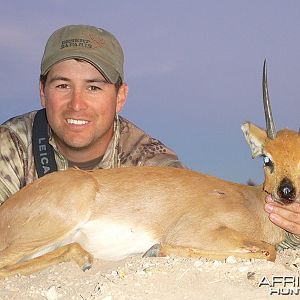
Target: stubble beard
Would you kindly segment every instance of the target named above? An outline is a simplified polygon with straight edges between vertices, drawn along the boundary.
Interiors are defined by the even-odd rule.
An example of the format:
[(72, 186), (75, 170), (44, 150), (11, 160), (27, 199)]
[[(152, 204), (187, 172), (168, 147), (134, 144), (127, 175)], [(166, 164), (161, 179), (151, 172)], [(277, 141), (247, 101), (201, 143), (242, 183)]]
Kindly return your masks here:
[[(84, 141), (79, 141), (81, 142), (76, 143), (75, 139), (72, 139), (72, 136), (68, 136), (62, 132), (62, 134), (55, 134), (53, 131), (53, 136), (56, 144), (59, 150), (64, 156), (68, 156), (67, 153), (75, 153), (84, 152), (88, 154), (88, 150), (92, 150), (93, 147), (97, 148), (97, 145), (100, 149), (103, 145), (104, 141), (104, 137), (108, 134), (109, 135), (109, 139), (110, 141), (113, 135), (113, 126), (104, 132), (99, 136), (95, 136), (95, 134), (91, 134), (84, 139)], [(104, 153), (99, 153), (99, 155), (103, 155)], [(58, 133), (60, 133), (60, 130), (58, 130)], [(86, 160), (89, 160), (88, 156)]]

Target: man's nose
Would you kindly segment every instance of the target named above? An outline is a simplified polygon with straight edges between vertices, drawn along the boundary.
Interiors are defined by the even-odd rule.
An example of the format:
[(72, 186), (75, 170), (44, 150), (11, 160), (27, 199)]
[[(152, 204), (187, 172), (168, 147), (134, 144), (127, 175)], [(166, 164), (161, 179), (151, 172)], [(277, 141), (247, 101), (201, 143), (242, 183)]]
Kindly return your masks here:
[(69, 107), (75, 111), (78, 111), (83, 110), (87, 108), (87, 104), (84, 98), (84, 96), (81, 90), (77, 90), (75, 89), (72, 94), (69, 103)]

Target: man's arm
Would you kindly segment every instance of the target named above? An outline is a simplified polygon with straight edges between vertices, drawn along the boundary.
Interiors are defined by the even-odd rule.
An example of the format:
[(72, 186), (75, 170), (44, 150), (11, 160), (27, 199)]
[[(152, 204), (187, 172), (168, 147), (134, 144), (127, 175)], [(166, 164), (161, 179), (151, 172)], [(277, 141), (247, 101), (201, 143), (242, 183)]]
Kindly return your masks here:
[(6, 127), (4, 126), (0, 126), (0, 139), (1, 143), (0, 150), (0, 205), (10, 196), (19, 190), (24, 184), (24, 170), (24, 147), (18, 139), (17, 136)]

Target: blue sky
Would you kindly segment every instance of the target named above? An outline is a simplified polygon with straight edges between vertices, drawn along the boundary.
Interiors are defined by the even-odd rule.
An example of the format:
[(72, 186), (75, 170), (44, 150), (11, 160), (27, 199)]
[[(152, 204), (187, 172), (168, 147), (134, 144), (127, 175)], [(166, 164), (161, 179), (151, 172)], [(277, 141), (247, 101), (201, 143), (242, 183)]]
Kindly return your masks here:
[(244, 140), (240, 127), (244, 121), (250, 121), (264, 128), (261, 80), (263, 60), (267, 57), (270, 95), (277, 129), (287, 127), (295, 130), (299, 129), (300, 65), (300, 2), (295, 0), (229, 0), (223, 1), (209, 0), (205, 1), (197, 0), (182, 1), (174, 0), (150, 1), (132, 0), (122, 1), (80, 0), (22, 1), (10, 0), (0, 8), (0, 104), (0, 123), (11, 117), (40, 107), (38, 85), (40, 62), (45, 44), (50, 34), (58, 28), (68, 24), (87, 24), (102, 27), (114, 33), (122, 44), (125, 54), (125, 75), (129, 88), (129, 96), (123, 114), (153, 136), (159, 139), (176, 151), (183, 162), (192, 169), (230, 180), (244, 183), (250, 178), (259, 183), (263, 178), (261, 159), (251, 160), (249, 147)]

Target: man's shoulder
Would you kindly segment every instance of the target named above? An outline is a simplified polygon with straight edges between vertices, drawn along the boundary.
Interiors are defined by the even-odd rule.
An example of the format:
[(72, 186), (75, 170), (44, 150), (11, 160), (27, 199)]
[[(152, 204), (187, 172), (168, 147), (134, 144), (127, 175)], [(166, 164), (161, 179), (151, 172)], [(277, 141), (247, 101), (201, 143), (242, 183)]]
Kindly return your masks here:
[(145, 132), (132, 122), (125, 118), (126, 117), (120, 116), (119, 116), (121, 131), (121, 132), (125, 132), (125, 133), (129, 131), (130, 130), (136, 131), (140, 133), (141, 134), (146, 134)]
[(134, 143), (135, 145), (136, 143), (143, 144), (148, 144), (153, 142), (154, 141), (162, 144), (160, 141), (152, 137), (147, 133), (132, 122), (127, 119), (123, 117), (119, 116), (120, 124), (120, 128), (121, 142), (125, 143), (125, 144), (129, 143), (130, 144)]
[(31, 139), (32, 133), (32, 129), (34, 117), (36, 113), (36, 111), (33, 111), (17, 116), (11, 118), (0, 125), (0, 128), (2, 132), (9, 132), (9, 134), (12, 134), (16, 136), (24, 142), (26, 140)]
[(30, 111), (32, 112), (28, 112), (21, 115), (15, 116), (9, 119), (3, 123), (2, 122), (1, 126), (12, 127), (16, 127), (19, 125), (31, 124), (31, 127), (34, 119), (34, 117), (37, 111)]
[(133, 123), (122, 117), (118, 117), (120, 118), (120, 138), (119, 149), (120, 153), (121, 164), (126, 165), (171, 165), (175, 166), (182, 167), (175, 152), (165, 145), (159, 140), (151, 136), (144, 131), (138, 127)]
[(16, 132), (17, 132), (26, 128), (27, 129), (32, 129), (32, 125), (33, 123), (34, 117), (37, 111), (32, 111), (27, 113), (13, 117), (9, 119), (2, 124), (0, 126), (3, 127), (7, 128)]

